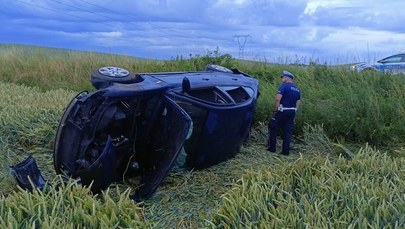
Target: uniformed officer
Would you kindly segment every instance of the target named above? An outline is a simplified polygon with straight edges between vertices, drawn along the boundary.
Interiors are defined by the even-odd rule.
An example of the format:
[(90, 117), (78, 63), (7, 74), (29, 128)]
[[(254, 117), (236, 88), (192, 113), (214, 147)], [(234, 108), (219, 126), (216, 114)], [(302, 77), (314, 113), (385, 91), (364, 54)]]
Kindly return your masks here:
[(275, 99), (273, 113), (268, 125), (269, 131), (268, 146), (267, 150), (274, 152), (276, 151), (276, 143), (277, 133), (280, 128), (283, 132), (282, 140), (283, 138), (282, 150), (281, 154), (285, 155), (289, 155), (290, 145), (292, 133), (294, 126), (294, 121), (296, 113), (300, 104), (301, 98), (301, 93), (299, 88), (294, 82), (294, 75), (287, 71), (283, 71), (282, 76), (282, 83), (277, 92)]

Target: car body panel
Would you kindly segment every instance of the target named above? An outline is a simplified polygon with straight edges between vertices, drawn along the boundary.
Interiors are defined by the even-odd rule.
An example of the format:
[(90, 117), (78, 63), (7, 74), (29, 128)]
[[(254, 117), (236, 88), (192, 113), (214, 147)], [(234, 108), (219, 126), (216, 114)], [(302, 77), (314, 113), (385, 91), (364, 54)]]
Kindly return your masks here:
[[(231, 158), (237, 154), (241, 145), (248, 135), (253, 118), (258, 94), (258, 81), (247, 74), (231, 70), (223, 72), (208, 70), (199, 72), (144, 73), (136, 75), (137, 81), (121, 79), (117, 82), (97, 78), (94, 86), (99, 89), (90, 93), (82, 93), (75, 97), (67, 107), (60, 121), (55, 141), (54, 154), (54, 166), (56, 171), (81, 180), (84, 185), (93, 184), (92, 191), (97, 192), (107, 187), (111, 182), (134, 176), (139, 178), (139, 187), (132, 196), (137, 201), (151, 197), (173, 166), (191, 169), (203, 169)], [(178, 158), (181, 150), (186, 157), (180, 164)]]
[(238, 153), (241, 145), (249, 133), (249, 126), (253, 119), (255, 104), (251, 98), (239, 104), (230, 107), (222, 104), (217, 105), (193, 100), (190, 96), (173, 93), (168, 95), (172, 98), (189, 114), (193, 121), (193, 135), (185, 143), (185, 149), (188, 154), (187, 163), (186, 167), (200, 169), (208, 167), (231, 158)]

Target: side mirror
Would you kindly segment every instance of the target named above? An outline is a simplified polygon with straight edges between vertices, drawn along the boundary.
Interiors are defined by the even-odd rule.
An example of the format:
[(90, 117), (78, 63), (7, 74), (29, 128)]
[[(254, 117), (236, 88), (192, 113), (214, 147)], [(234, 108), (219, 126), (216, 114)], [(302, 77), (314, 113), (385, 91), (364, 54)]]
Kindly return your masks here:
[(18, 184), (21, 188), (28, 190), (32, 192), (34, 188), (42, 190), (44, 187), (46, 182), (40, 172), (38, 168), (35, 160), (32, 156), (28, 156), (24, 161), (19, 163), (19, 164), (12, 166), (11, 167), (11, 172), (14, 176), (15, 177)]

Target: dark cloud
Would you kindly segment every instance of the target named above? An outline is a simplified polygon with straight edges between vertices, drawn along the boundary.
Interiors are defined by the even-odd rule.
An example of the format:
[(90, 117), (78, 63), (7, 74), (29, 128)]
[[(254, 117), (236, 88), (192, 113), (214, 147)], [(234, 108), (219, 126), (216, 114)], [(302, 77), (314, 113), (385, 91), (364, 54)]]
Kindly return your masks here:
[(236, 57), (240, 54), (241, 43), (243, 43), (244, 58), (255, 58), (276, 59), (289, 56), (293, 59), (305, 56), (309, 59), (324, 58), (334, 58), (338, 55), (363, 56), (372, 50), (380, 54), (404, 48), (405, 38), (405, 27), (402, 26), (405, 16), (402, 12), (405, 6), (402, 0), (390, 1), (383, 5), (373, 1), (359, 0), (331, 0), (327, 1), (299, 0), (294, 1), (276, 0), (155, 0), (144, 1), (122, 0), (3, 0), (0, 3), (0, 22), (3, 26), (0, 35), (0, 43), (17, 43), (117, 53), (152, 58), (167, 59), (178, 55), (203, 54), (218, 49), (223, 53), (228, 53)]

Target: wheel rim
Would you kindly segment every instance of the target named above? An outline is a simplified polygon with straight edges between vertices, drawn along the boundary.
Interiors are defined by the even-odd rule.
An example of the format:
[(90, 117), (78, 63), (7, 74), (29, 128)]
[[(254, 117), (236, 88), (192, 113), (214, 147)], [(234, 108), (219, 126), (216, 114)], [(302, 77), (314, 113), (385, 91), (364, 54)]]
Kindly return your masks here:
[(125, 77), (129, 75), (129, 71), (125, 69), (117, 67), (103, 67), (99, 69), (99, 73), (105, 76), (116, 78), (120, 78)]

